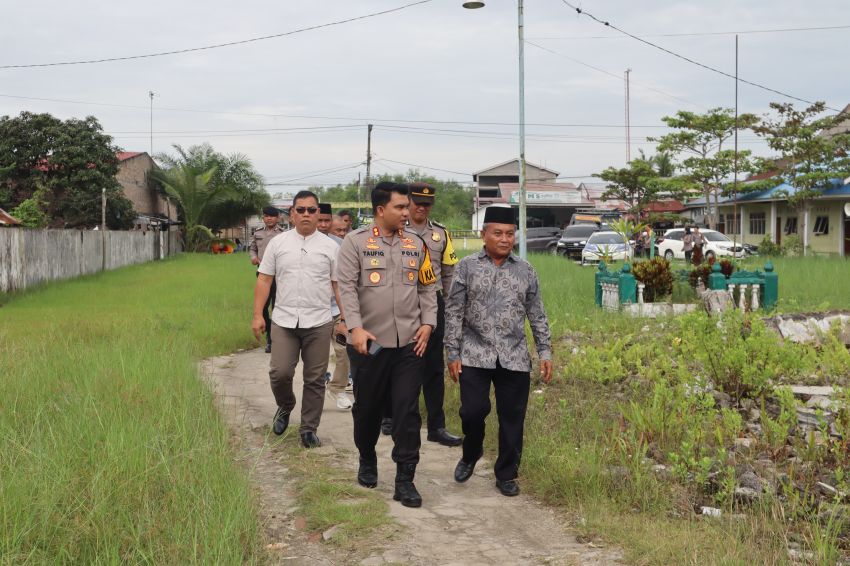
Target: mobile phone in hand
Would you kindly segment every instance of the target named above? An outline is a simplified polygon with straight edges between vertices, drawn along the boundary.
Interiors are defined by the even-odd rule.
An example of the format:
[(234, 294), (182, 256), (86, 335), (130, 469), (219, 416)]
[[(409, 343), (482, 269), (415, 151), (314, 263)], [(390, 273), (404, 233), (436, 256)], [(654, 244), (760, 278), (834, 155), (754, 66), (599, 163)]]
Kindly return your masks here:
[(347, 344), (347, 339), (345, 335), (346, 334), (339, 333), (335, 335), (335, 340), (337, 344), (344, 346)]
[(382, 349), (382, 346), (376, 342), (370, 339), (371, 340), (367, 340), (367, 345), (368, 355), (373, 356), (377, 355)]

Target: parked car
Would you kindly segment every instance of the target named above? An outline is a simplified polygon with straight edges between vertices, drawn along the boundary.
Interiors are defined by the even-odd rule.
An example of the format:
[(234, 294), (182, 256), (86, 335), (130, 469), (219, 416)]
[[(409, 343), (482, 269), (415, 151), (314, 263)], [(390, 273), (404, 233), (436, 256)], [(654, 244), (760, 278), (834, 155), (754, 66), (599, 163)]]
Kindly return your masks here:
[(615, 232), (611, 231), (597, 231), (590, 235), (581, 253), (581, 264), (598, 263), (602, 258), (602, 256), (608, 256), (610, 260), (615, 261), (619, 260), (623, 261), (627, 259), (630, 246), (624, 242), (621, 236)]
[[(740, 243), (736, 245), (729, 237), (722, 233), (714, 230), (706, 229), (700, 231), (706, 241), (702, 251), (707, 260), (712, 257), (729, 257), (742, 258), (745, 254), (744, 247)], [(682, 228), (674, 228), (665, 232), (663, 239), (658, 242), (656, 248), (658, 254), (669, 260), (676, 259), (684, 259), (684, 245), (682, 239), (686, 230)]]
[(576, 260), (581, 260), (583, 250), (589, 237), (594, 233), (602, 230), (601, 226), (597, 224), (576, 224), (565, 227), (557, 244), (557, 254)]
[[(561, 230), (557, 227), (529, 227), (527, 230), (527, 235), (526, 250), (533, 252), (545, 252), (555, 254), (557, 249), (557, 244), (561, 235)], [(518, 247), (518, 242), (515, 246)]]

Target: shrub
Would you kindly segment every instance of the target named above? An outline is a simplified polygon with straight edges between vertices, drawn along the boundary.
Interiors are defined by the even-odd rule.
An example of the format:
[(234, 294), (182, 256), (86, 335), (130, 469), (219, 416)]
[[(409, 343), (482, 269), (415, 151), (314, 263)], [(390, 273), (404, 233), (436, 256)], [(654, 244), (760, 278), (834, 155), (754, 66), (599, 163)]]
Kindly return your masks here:
[(783, 250), (781, 246), (773, 242), (770, 234), (766, 234), (758, 247), (759, 254), (764, 256), (777, 257), (783, 255)]
[[(706, 287), (708, 286), (708, 278), (712, 271), (713, 266), (717, 259), (713, 257), (706, 262), (695, 267), (689, 274), (688, 279), (692, 287), (696, 288), (698, 280), (701, 279)], [(735, 269), (735, 265), (728, 259), (720, 259), (721, 272), (727, 278), (732, 275)]]
[(660, 298), (671, 294), (673, 286), (673, 273), (669, 262), (665, 259), (661, 257), (657, 257), (650, 260), (640, 262), (635, 264), (633, 268), (634, 275), (637, 280), (645, 285), (644, 294), (644, 298), (646, 302), (653, 302)]
[(794, 257), (802, 255), (803, 249), (802, 239), (796, 235), (787, 235), (781, 245), (782, 255), (790, 256)]

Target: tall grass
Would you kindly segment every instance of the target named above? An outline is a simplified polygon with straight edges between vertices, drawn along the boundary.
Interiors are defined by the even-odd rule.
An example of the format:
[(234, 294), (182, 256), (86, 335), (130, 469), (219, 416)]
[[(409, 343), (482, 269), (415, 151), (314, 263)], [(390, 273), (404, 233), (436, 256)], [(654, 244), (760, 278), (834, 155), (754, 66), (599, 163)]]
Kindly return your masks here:
[(230, 351), (250, 344), (248, 327), (253, 273), (244, 256), (184, 256), (53, 285), (12, 298), (0, 311), (0, 400), (0, 563), (67, 563), (226, 563), (255, 562), (259, 536), (255, 503), (246, 477), (234, 466), (226, 428), (218, 414), (210, 391), (197, 377), (197, 358)]

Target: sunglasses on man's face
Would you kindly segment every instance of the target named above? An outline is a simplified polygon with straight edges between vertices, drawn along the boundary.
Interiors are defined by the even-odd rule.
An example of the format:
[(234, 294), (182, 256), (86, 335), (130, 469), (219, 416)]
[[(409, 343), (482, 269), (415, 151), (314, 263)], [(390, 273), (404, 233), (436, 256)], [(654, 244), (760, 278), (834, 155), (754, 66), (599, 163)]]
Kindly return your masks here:
[(302, 214), (302, 215), (306, 213), (311, 214), (315, 214), (319, 211), (317, 207), (306, 207), (302, 206), (300, 207), (296, 207), (295, 210), (298, 214)]

